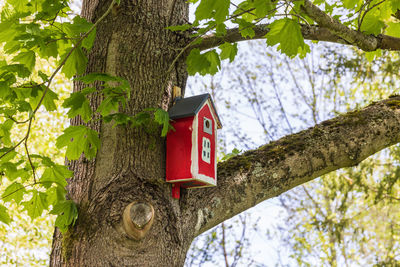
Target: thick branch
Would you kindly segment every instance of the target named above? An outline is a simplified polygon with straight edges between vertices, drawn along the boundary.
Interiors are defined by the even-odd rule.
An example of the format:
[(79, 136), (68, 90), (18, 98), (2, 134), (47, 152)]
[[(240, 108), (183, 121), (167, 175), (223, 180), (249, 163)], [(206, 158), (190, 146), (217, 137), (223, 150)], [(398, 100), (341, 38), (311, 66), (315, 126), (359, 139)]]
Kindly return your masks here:
[(340, 168), (354, 166), (366, 158), (387, 147), (400, 142), (400, 95), (373, 104), (361, 110), (352, 112), (324, 122), (301, 132), (286, 137), (218, 164), (218, 187), (199, 190), (192, 190), (187, 192), (188, 210), (187, 214), (193, 214), (192, 218), (197, 235), (225, 220), (265, 200), (276, 196), (310, 180)]
[(344, 25), (337, 20), (331, 17), (308, 0), (304, 0), (304, 5), (302, 5), (302, 10), (320, 26), (326, 28), (334, 34), (341, 37), (349, 43), (354, 45), (365, 51), (373, 51), (377, 49), (379, 45), (379, 39), (371, 35), (366, 35), (358, 31), (353, 30)]
[[(305, 1), (304, 11), (319, 24), (319, 26), (311, 25), (301, 25), (301, 31), (304, 39), (309, 40), (331, 42), (356, 46), (365, 51), (373, 51), (377, 49), (383, 49), (387, 50), (400, 51), (400, 38), (384, 35), (373, 36), (364, 34), (358, 31), (353, 30), (345, 26), (322, 11), (317, 7)], [(266, 34), (269, 32), (269, 24), (262, 24), (254, 26), (255, 36), (251, 38), (242, 37), (238, 28), (228, 29), (226, 36), (217, 36), (214, 34), (210, 34), (203, 37), (201, 43), (197, 43), (188, 49), (199, 48), (200, 50), (204, 50), (216, 47), (226, 42), (234, 43), (235, 42), (259, 39), (264, 39)]]
[[(233, 43), (235, 42), (253, 40), (260, 39), (264, 39), (266, 34), (269, 32), (269, 24), (254, 25), (255, 36), (251, 38), (246, 38), (242, 36), (238, 28), (228, 29), (226, 36), (216, 36), (215, 34), (211, 34), (207, 35), (202, 38), (202, 42), (194, 45), (189, 48), (199, 48), (200, 50), (204, 50), (216, 47), (225, 42), (229, 42)], [(346, 41), (337, 36), (333, 34), (327, 29), (316, 26), (301, 25), (301, 29), (304, 39), (311, 40), (320, 41), (324, 41), (338, 43), (342, 43), (346, 44)]]

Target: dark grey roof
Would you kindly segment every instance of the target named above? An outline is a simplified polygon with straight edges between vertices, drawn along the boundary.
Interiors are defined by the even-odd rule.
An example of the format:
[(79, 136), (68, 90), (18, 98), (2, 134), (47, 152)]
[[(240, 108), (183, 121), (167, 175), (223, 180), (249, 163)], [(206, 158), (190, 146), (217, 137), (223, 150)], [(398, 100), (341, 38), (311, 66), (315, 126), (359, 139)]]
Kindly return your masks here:
[(211, 94), (205, 94), (184, 98), (178, 99), (174, 105), (170, 108), (168, 112), (169, 112), (170, 119), (177, 119), (184, 118), (192, 116), (195, 116), (200, 110), (200, 109), (207, 100), (210, 99), (211, 104), (218, 121), (217, 122), (218, 128), (221, 128), (222, 126), (220, 119), (217, 113), (216, 109), (210, 95)]

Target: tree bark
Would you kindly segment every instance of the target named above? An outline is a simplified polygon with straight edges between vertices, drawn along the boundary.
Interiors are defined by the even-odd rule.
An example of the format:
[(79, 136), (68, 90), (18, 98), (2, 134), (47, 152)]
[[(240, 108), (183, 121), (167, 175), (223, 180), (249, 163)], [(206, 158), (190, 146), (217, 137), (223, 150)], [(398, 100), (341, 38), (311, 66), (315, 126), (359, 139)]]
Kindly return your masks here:
[[(191, 241), (184, 234), (185, 228), (178, 201), (171, 198), (171, 187), (165, 181), (164, 140), (159, 137), (159, 131), (149, 134), (142, 130), (124, 127), (112, 128), (110, 124), (95, 121), (89, 125), (100, 133), (101, 147), (95, 160), (89, 161), (83, 158), (69, 163), (75, 174), (68, 187), (69, 197), (78, 204), (79, 216), (75, 226), (62, 236), (58, 231), (55, 232), (50, 266), (182, 266)], [(182, 0), (138, 0), (136, 1), (121, 1), (120, 6), (114, 6), (112, 13), (98, 26), (95, 44), (89, 56), (89, 62), (86, 72), (103, 72), (123, 77), (129, 81), (132, 89), (129, 103), (123, 112), (134, 114), (148, 107), (160, 107), (167, 109), (170, 103), (172, 86), (177, 85), (184, 88), (187, 76), (184, 64), (180, 61), (168, 72), (179, 48), (186, 42), (183, 37), (165, 29), (170, 24), (184, 24), (188, 19), (188, 4)], [(128, 236), (123, 226), (122, 217), (125, 207), (134, 201), (145, 202), (154, 207), (154, 223), (144, 239), (138, 241)], [(83, 2), (82, 16), (94, 23), (107, 9), (112, 1), (87, 0)], [(92, 109), (96, 110), (101, 100), (101, 94), (91, 98)], [(74, 91), (81, 90), (83, 85), (75, 82)], [(78, 125), (83, 123), (79, 118), (70, 123)]]
[(259, 148), (245, 153), (218, 164), (218, 186), (214, 188), (208, 188), (203, 190), (189, 191), (186, 200), (189, 214), (198, 214), (193, 224), (197, 235), (227, 219), (265, 200), (279, 195), (297, 186), (320, 176), (341, 168), (355, 166), (363, 160), (377, 152), (400, 141), (400, 96), (394, 96), (389, 99), (374, 103), (364, 109), (351, 112), (330, 120), (325, 121), (313, 127), (295, 134), (289, 135)]
[[(282, 139), (218, 164), (218, 184), (215, 188), (191, 190), (182, 190), (181, 200), (171, 198), (171, 186), (165, 182), (165, 154), (164, 141), (158, 133), (150, 134), (140, 129), (125, 127), (114, 127), (95, 119), (89, 126), (100, 133), (101, 148), (94, 160), (89, 161), (83, 158), (68, 163), (75, 174), (68, 184), (68, 197), (78, 204), (79, 216), (77, 222), (64, 235), (55, 230), (50, 266), (182, 266), (192, 239), (206, 230), (248, 208), (319, 176), (342, 167), (352, 166), (378, 151), (400, 141), (400, 97), (395, 97), (372, 105), (365, 109), (324, 122), (310, 129)], [(187, 76), (183, 57), (175, 61), (178, 54), (191, 40), (183, 35), (164, 30), (167, 26), (187, 23), (188, 15), (188, 4), (183, 0), (122, 0), (120, 5), (113, 8), (113, 12), (98, 26), (95, 44), (88, 57), (89, 63), (86, 72), (103, 72), (123, 77), (129, 81), (132, 89), (130, 102), (122, 112), (133, 114), (150, 107), (161, 107), (166, 109), (170, 106), (172, 86), (177, 85), (185, 89)], [(82, 15), (90, 21), (96, 21), (110, 5), (111, 0), (84, 0)], [(99, 93), (91, 98), (91, 106), (95, 110), (103, 97)], [(73, 125), (84, 124), (78, 117), (71, 121)], [(75, 83), (74, 91), (84, 88), (81, 83)], [(140, 231), (133, 232), (126, 229), (137, 226)], [(151, 228), (143, 232), (142, 225)]]

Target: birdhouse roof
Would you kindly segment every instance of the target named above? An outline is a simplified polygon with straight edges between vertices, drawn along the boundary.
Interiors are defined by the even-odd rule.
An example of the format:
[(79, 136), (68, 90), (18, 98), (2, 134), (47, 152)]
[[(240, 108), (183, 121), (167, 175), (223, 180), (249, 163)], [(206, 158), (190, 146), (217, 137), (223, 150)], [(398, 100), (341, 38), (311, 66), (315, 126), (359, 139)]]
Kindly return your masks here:
[(169, 115), (172, 120), (184, 118), (194, 116), (198, 113), (203, 106), (206, 101), (209, 100), (211, 104), (212, 113), (214, 114), (218, 128), (222, 128), (222, 125), (213, 102), (209, 93), (185, 98), (178, 99), (174, 105), (169, 109)]

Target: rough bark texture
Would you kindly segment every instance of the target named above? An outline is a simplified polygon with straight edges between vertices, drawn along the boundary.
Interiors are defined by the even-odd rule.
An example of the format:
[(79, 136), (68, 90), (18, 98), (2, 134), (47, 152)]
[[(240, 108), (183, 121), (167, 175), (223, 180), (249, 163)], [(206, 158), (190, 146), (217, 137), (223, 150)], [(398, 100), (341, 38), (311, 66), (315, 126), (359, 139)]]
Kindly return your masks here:
[[(211, 227), (264, 200), (270, 198), (321, 175), (340, 168), (354, 165), (378, 151), (400, 141), (400, 97), (394, 97), (360, 110), (320, 124), (315, 127), (269, 144), (231, 159), (218, 165), (218, 186), (214, 188), (194, 190), (182, 190), (181, 200), (172, 199), (170, 185), (165, 182), (165, 161), (164, 140), (156, 133), (152, 135), (140, 130), (124, 127), (113, 127), (96, 120), (89, 126), (100, 132), (102, 145), (95, 160), (88, 161), (83, 158), (69, 163), (75, 174), (68, 187), (69, 197), (78, 204), (79, 218), (75, 225), (63, 236), (55, 230), (50, 266), (182, 266), (188, 249), (193, 238)], [(177, 85), (184, 88), (187, 79), (183, 58), (170, 68), (176, 56), (190, 41), (183, 36), (165, 30), (166, 26), (186, 23), (188, 16), (188, 6), (185, 0), (122, 0), (120, 6), (114, 7), (113, 12), (98, 26), (95, 44), (89, 56), (88, 72), (105, 72), (126, 78), (132, 86), (131, 99), (124, 112), (134, 114), (148, 107), (162, 107), (167, 109), (170, 104), (172, 86)], [(150, 205), (154, 210), (153, 225), (144, 238), (138, 241), (128, 236), (124, 229), (122, 217), (125, 209), (132, 202), (144, 203), (143, 207)], [(83, 4), (82, 15), (90, 21), (96, 21), (105, 11), (112, 1), (86, 0)], [(102, 95), (92, 96), (91, 103), (94, 109), (98, 106)], [(138, 218), (131, 214), (127, 218), (134, 218), (137, 222), (149, 220)], [(74, 90), (81, 90), (83, 85), (76, 82)], [(72, 125), (82, 124), (82, 120), (74, 119)]]
[(308, 129), (262, 146), (256, 150), (250, 151), (218, 164), (218, 187), (205, 189), (200, 191), (190, 191), (185, 199), (189, 208), (189, 214), (198, 214), (195, 226), (196, 234), (201, 233), (223, 221), (265, 200), (279, 195), (298, 185), (302, 184), (322, 175), (338, 169), (357, 165), (361, 161), (386, 147), (400, 142), (400, 97), (396, 96), (380, 102), (374, 103), (364, 109), (352, 112), (324, 122)]
[[(182, 235), (185, 229), (178, 201), (172, 199), (170, 186), (164, 182), (165, 174), (164, 143), (156, 131), (153, 135), (131, 128), (119, 127), (113, 128), (107, 124), (96, 122), (89, 125), (101, 133), (101, 148), (95, 160), (89, 161), (82, 158), (71, 163), (71, 169), (76, 173), (69, 186), (69, 197), (78, 204), (79, 217), (75, 226), (64, 236), (56, 231), (50, 266), (182, 266), (191, 241)], [(98, 26), (95, 44), (89, 56), (88, 72), (104, 72), (124, 77), (130, 82), (132, 89), (130, 102), (124, 112), (134, 114), (148, 107), (168, 107), (170, 99), (170, 90), (172, 85), (185, 86), (186, 74), (180, 61), (172, 68), (173, 72), (167, 73), (171, 63), (176, 56), (177, 50), (184, 42), (180, 36), (164, 29), (170, 24), (183, 24), (188, 18), (188, 4), (181, 0), (140, 0), (136, 1), (121, 1), (120, 6), (115, 6), (112, 13)], [(125, 206), (134, 201), (148, 202), (155, 208), (155, 216), (153, 226), (146, 238), (140, 241), (135, 241), (128, 237), (122, 228), (122, 216)], [(96, 21), (106, 10), (112, 1), (87, 0), (83, 2), (82, 15), (90, 21)], [(101, 99), (101, 95), (91, 98), (93, 108), (97, 107)], [(83, 85), (76, 83), (74, 90), (80, 90)], [(73, 125), (81, 124), (81, 120), (72, 120)]]

